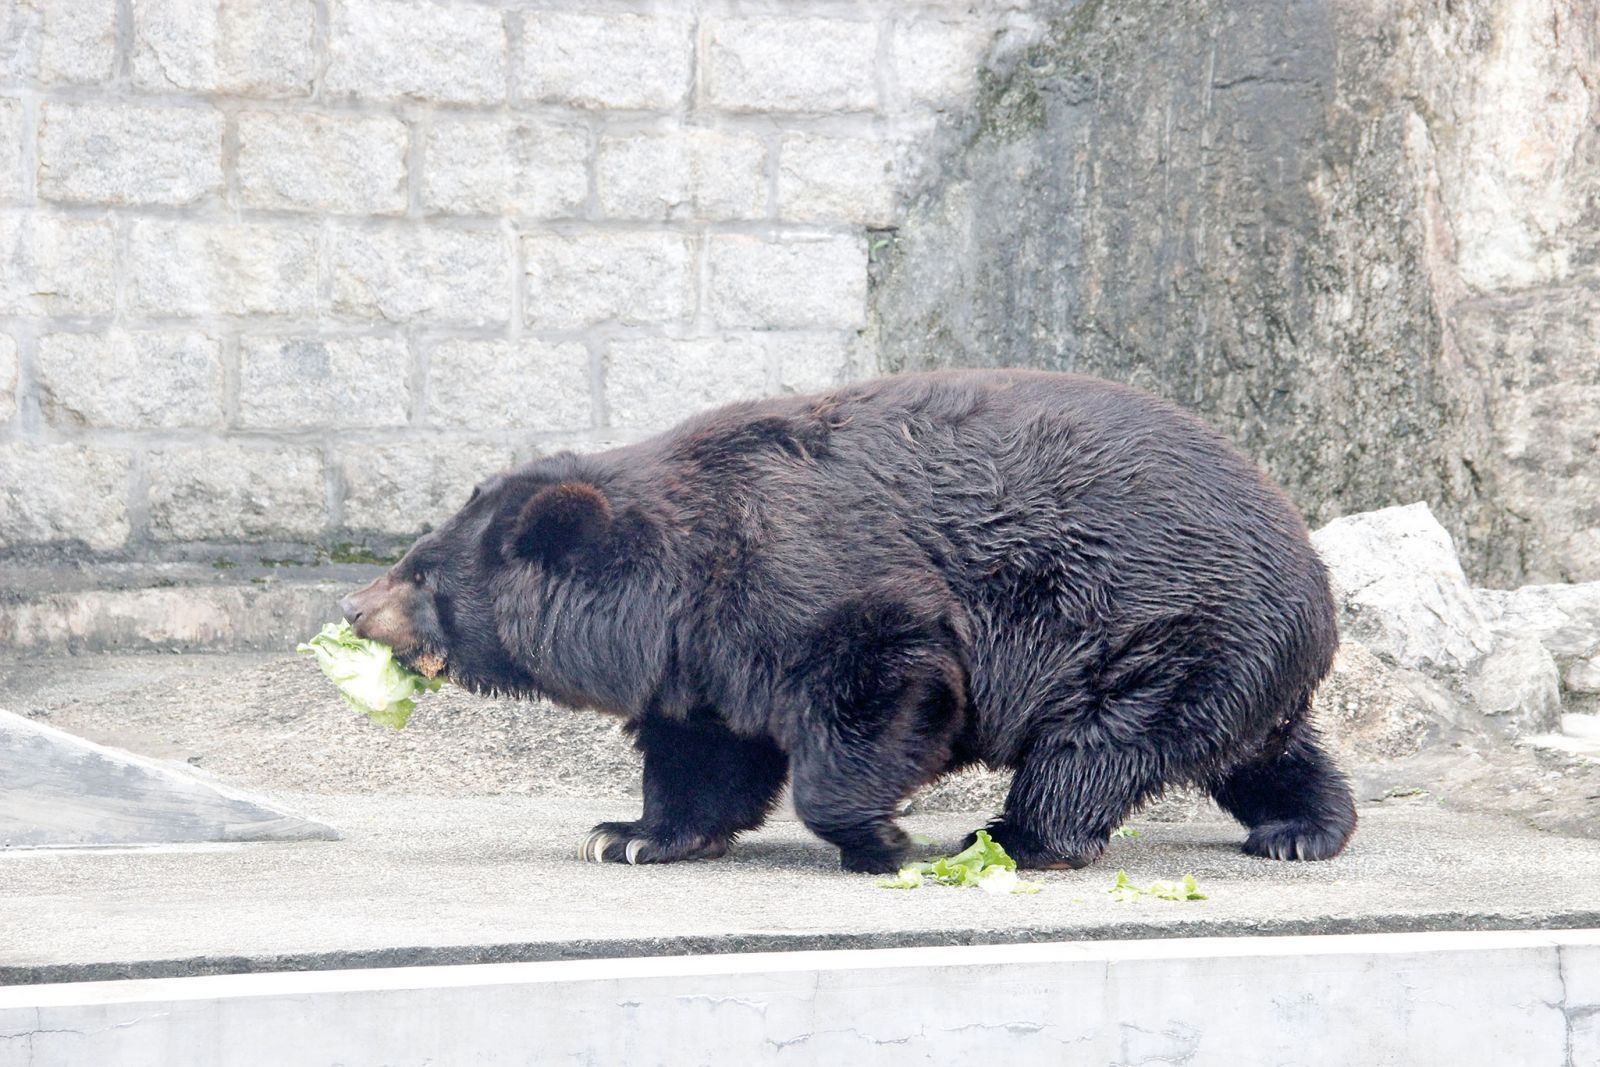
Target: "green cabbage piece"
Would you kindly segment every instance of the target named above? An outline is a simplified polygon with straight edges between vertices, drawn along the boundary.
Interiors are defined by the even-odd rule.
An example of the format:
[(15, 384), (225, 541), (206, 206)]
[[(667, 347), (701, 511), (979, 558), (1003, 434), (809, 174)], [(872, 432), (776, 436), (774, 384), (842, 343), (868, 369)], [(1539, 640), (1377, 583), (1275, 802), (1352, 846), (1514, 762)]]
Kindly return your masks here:
[(917, 889), (927, 881), (950, 886), (975, 887), (989, 893), (1037, 893), (1042, 887), (1041, 883), (1021, 880), (1016, 874), (1016, 863), (988, 833), (980, 830), (973, 844), (956, 855), (908, 864), (900, 868), (896, 876), (879, 879), (875, 884), (880, 888), (903, 889)]
[(1143, 888), (1132, 882), (1126, 874), (1125, 870), (1119, 870), (1117, 878), (1112, 888), (1107, 891), (1116, 902), (1131, 902), (1137, 900), (1145, 894)]
[(389, 646), (356, 635), (347, 620), (325, 625), (310, 641), (297, 646), (297, 652), (313, 655), (326, 676), (335, 683), (346, 702), (375, 722), (398, 730), (405, 726), (415, 706), (414, 697), (423, 692), (437, 691), (443, 683), (443, 678), (431, 679), (406, 667), (397, 660)]
[(1180, 882), (1154, 880), (1148, 887), (1141, 886), (1129, 879), (1125, 870), (1119, 870), (1116, 881), (1107, 892), (1119, 903), (1134, 902), (1148, 895), (1157, 899), (1176, 901), (1195, 901), (1208, 899), (1207, 895), (1200, 892), (1197, 882), (1192, 874), (1185, 874)]
[(902, 867), (895, 877), (883, 877), (877, 880), (875, 884), (880, 888), (897, 889), (913, 889), (920, 888), (924, 881), (923, 874), (917, 868), (921, 865), (913, 864)]

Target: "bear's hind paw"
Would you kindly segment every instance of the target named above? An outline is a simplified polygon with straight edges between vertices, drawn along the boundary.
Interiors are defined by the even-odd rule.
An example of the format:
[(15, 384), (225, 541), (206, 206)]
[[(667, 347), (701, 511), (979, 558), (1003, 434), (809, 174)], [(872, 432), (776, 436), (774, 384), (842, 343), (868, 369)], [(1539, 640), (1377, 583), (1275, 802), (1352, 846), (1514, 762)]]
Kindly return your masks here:
[(1243, 849), (1247, 854), (1278, 860), (1297, 861), (1318, 861), (1332, 859), (1341, 852), (1350, 835), (1350, 831), (1339, 828), (1323, 827), (1303, 822), (1279, 821), (1264, 823), (1251, 828)]

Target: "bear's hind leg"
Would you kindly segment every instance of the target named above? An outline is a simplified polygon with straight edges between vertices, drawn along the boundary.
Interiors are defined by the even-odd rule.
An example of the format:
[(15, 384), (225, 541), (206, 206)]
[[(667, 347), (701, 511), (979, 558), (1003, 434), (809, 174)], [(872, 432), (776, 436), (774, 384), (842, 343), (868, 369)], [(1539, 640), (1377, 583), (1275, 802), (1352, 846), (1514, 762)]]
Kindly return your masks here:
[(1016, 769), (1003, 814), (986, 827), (992, 838), (1023, 868), (1084, 868), (1101, 856), (1112, 833), (1135, 807), (1161, 788), (1158, 772), (1137, 750), (1082, 745), (1048, 735), (1037, 739)]
[(854, 872), (887, 873), (899, 867), (911, 842), (893, 819), (901, 800), (950, 766), (953, 745), (964, 724), (967, 706), (965, 677), (945, 627), (908, 606), (888, 598), (872, 598), (842, 606), (819, 624), (810, 655), (795, 671), (802, 711), (790, 745), (795, 810), (810, 831), (839, 848), (842, 868)]
[(935, 777), (949, 764), (951, 738), (963, 704), (957, 691), (936, 673), (849, 706), (834, 706), (821, 729), (807, 736), (793, 754), (793, 798), (797, 813), (810, 831), (839, 848), (841, 867), (852, 872), (887, 873), (899, 868), (911, 841), (893, 819), (900, 801), (914, 789)]
[(1243, 847), (1248, 854), (1283, 860), (1327, 860), (1339, 854), (1355, 830), (1357, 816), (1349, 784), (1317, 742), (1313, 729), (1301, 718), (1289, 725), (1286, 739), (1273, 755), (1255, 758), (1231, 770), (1211, 790), (1214, 800), (1251, 830)]
[(794, 755), (794, 811), (811, 831), (838, 849), (838, 863), (843, 869), (869, 873), (888, 873), (899, 868), (911, 840), (893, 819), (900, 801), (949, 764), (950, 737), (961, 699), (941, 680), (929, 678), (868, 702), (873, 708), (832, 709), (826, 727), (806, 739)]
[(580, 858), (597, 862), (658, 863), (722, 856), (735, 835), (761, 825), (788, 774), (784, 753), (770, 740), (739, 737), (714, 720), (682, 721), (648, 718), (639, 725), (635, 743), (644, 755), (644, 817), (633, 822), (607, 822), (594, 827), (580, 848)]

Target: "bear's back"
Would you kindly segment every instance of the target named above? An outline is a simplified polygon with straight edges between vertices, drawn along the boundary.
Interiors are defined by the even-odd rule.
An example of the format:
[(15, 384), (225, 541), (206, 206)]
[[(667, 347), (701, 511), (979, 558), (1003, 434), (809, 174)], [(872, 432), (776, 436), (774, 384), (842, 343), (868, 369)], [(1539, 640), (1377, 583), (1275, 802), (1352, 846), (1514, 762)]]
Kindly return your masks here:
[(1031, 371), (937, 371), (878, 379), (815, 395), (754, 400), (705, 413), (634, 450), (616, 466), (644, 494), (666, 491), (687, 511), (686, 525), (755, 524), (732, 532), (746, 552), (785, 554), (811, 563), (813, 573), (891, 573), (933, 564), (962, 598), (975, 606), (1038, 612), (1045, 599), (1067, 613), (1133, 611), (1140, 602), (1223, 605), (1245, 600), (1250, 610), (1279, 609), (1310, 598), (1331, 617), (1331, 598), (1303, 522), (1285, 496), (1246, 457), (1208, 426), (1165, 401), (1127, 387), (1078, 375)]

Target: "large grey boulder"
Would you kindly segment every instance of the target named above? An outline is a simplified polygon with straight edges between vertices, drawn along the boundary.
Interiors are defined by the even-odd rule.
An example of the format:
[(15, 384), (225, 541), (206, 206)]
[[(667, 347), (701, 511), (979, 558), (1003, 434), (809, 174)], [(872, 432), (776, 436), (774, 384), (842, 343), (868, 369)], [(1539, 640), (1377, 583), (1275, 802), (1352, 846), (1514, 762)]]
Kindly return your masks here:
[[(1504, 671), (1485, 667), (1484, 680), (1497, 673), (1507, 686), (1519, 686), (1529, 694), (1535, 685), (1543, 692), (1557, 688), (1561, 703), (1552, 709), (1547, 695), (1537, 698), (1538, 711), (1526, 707), (1513, 713), (1513, 719), (1527, 728), (1552, 729), (1559, 712), (1600, 708), (1600, 582), (1561, 585), (1531, 585), (1512, 590), (1477, 589), (1476, 599), (1497, 640), (1496, 658), (1508, 661)], [(1531, 680), (1534, 672), (1527, 664), (1520, 670), (1508, 666), (1512, 654), (1539, 661), (1537, 684)], [(1501, 688), (1502, 700), (1480, 692), (1486, 711), (1501, 710), (1508, 688)], [(1498, 649), (1523, 649), (1522, 653), (1502, 652)]]
[(1451, 539), (1424, 502), (1349, 516), (1333, 521), (1312, 535), (1313, 544), (1327, 565), (1339, 606), (1341, 630), (1396, 666), (1438, 673), (1467, 671), (1493, 648), (1493, 639), (1458, 560)]
[(1568, 691), (1590, 697), (1600, 695), (1600, 655), (1574, 661), (1567, 669), (1563, 677), (1563, 683)]
[(277, 808), (267, 801), (198, 778), (177, 768), (89, 741), (7, 711), (0, 711), (0, 848), (333, 839), (339, 836), (331, 827)]

